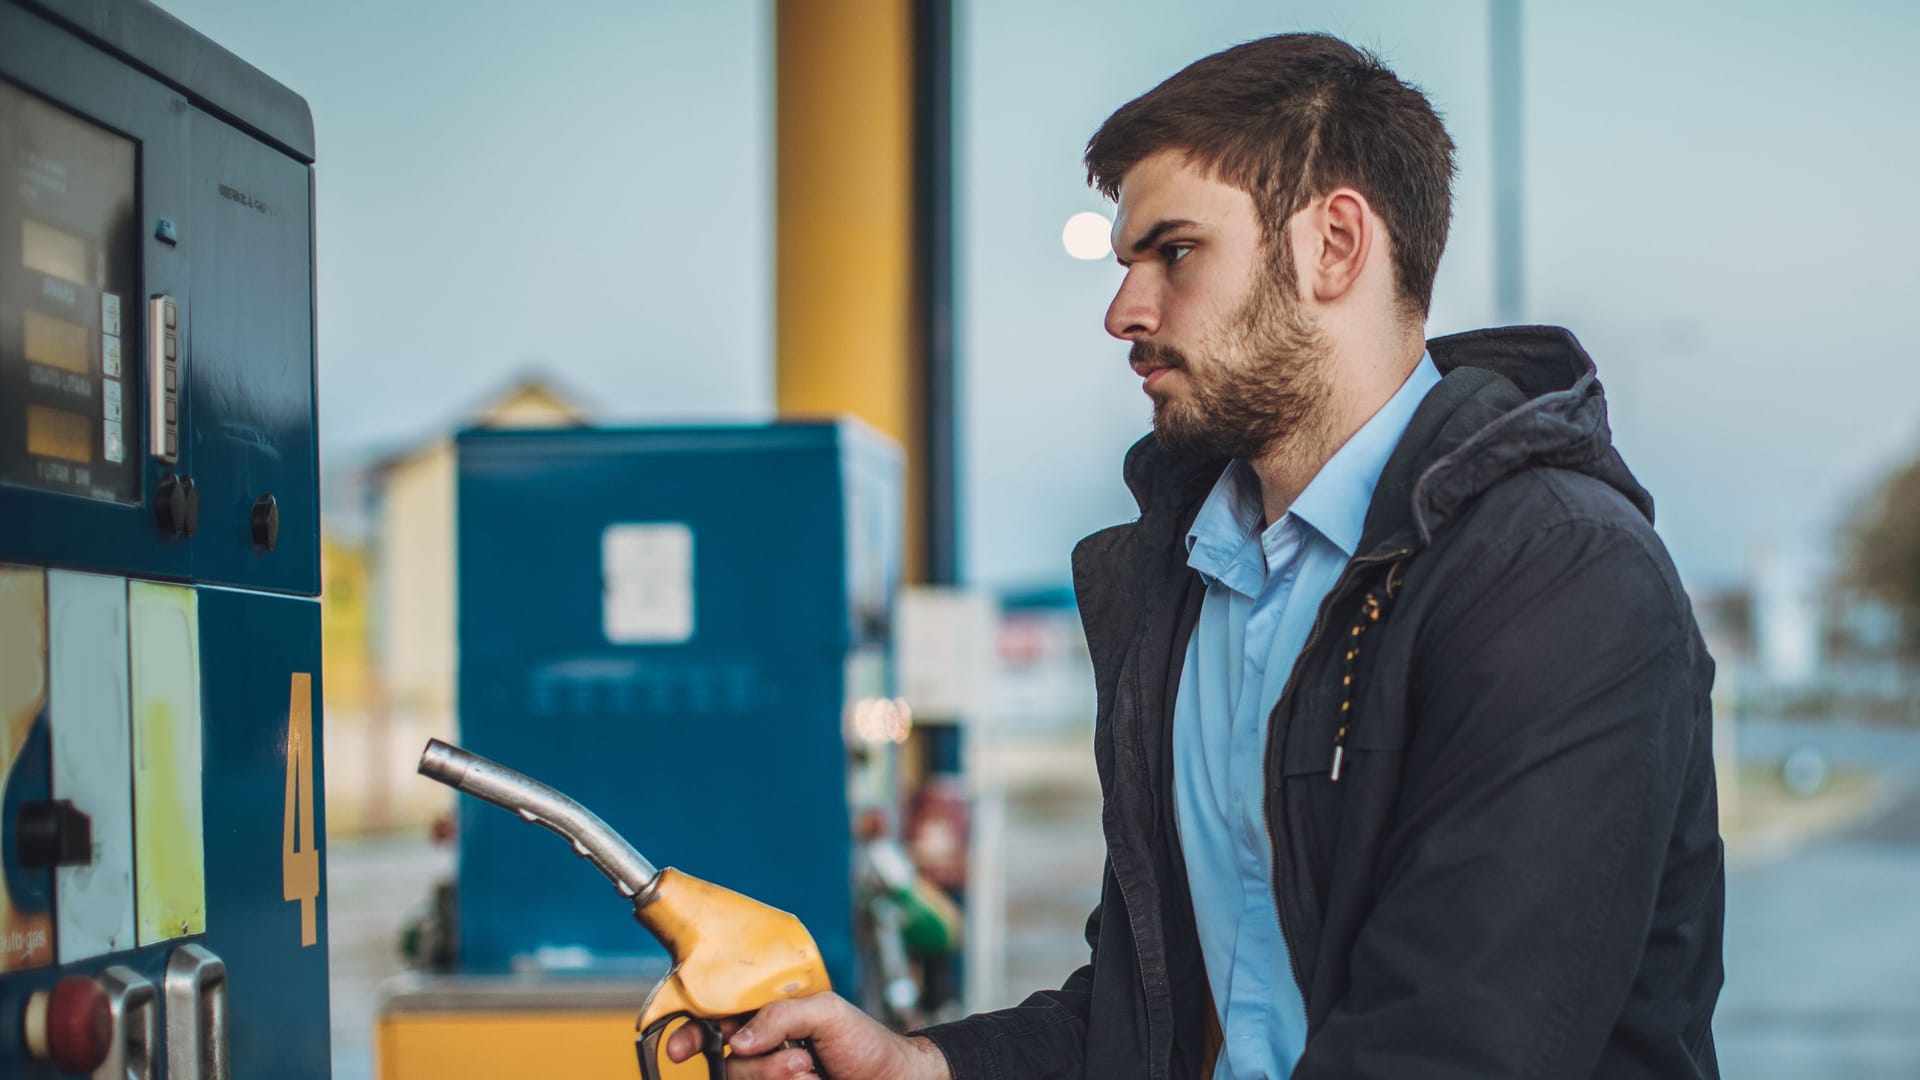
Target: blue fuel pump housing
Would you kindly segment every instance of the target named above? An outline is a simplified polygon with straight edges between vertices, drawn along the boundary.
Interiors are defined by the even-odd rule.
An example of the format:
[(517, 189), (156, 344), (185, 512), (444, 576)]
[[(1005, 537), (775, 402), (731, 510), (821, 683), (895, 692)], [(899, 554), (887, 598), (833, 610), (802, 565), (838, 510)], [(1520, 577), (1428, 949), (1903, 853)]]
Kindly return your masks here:
[(174, 1079), (321, 1080), (329, 1076), (313, 268), (313, 123), (304, 100), (143, 0), (0, 0), (0, 670), (0, 1075), (35, 1080), (82, 1074)]

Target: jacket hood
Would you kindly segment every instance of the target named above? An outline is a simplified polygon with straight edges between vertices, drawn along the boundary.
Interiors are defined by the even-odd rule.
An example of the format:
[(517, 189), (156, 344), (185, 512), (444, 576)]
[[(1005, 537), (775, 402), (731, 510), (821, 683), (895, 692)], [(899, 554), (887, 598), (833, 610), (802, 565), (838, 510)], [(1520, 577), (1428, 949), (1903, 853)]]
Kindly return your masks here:
[[(1531, 467), (1547, 466), (1582, 472), (1618, 489), (1650, 523), (1654, 518), (1653, 498), (1635, 479), (1612, 444), (1605, 399), (1593, 361), (1571, 333), (1560, 327), (1526, 326), (1482, 330), (1432, 339), (1427, 349), (1443, 378), (1423, 401), (1383, 471), (1367, 519), (1360, 551), (1389, 546), (1423, 547), (1473, 499), (1507, 477)], [(1166, 450), (1150, 433), (1129, 449), (1124, 474), (1145, 519), (1173, 510), (1177, 521), (1191, 516), (1227, 461)]]

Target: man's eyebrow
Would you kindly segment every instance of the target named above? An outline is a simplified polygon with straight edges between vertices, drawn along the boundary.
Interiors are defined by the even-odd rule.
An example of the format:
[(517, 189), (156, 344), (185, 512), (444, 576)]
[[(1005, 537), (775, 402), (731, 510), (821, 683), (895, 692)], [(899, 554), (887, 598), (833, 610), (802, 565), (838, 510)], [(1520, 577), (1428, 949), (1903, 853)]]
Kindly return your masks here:
[(1156, 246), (1166, 234), (1177, 229), (1197, 226), (1196, 222), (1186, 219), (1162, 219), (1132, 244), (1130, 254), (1137, 257)]

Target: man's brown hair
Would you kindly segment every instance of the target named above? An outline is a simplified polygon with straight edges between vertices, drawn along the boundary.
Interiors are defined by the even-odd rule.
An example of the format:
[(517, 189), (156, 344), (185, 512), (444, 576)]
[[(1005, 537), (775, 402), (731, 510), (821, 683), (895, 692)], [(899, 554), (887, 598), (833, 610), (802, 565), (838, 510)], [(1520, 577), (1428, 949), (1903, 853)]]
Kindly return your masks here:
[[(1287, 220), (1314, 198), (1344, 185), (1362, 193), (1385, 222), (1390, 239), (1401, 302), (1410, 313), (1426, 316), (1450, 221), (1455, 147), (1428, 98), (1400, 79), (1373, 54), (1325, 34), (1283, 34), (1248, 42), (1202, 58), (1114, 112), (1090, 139), (1085, 156), (1089, 183), (1116, 201), (1123, 176), (1137, 163), (1164, 150), (1183, 151), (1192, 163), (1251, 195), (1260, 213), (1267, 243), (1277, 243)], [(1290, 268), (1285, 244), (1275, 254)]]

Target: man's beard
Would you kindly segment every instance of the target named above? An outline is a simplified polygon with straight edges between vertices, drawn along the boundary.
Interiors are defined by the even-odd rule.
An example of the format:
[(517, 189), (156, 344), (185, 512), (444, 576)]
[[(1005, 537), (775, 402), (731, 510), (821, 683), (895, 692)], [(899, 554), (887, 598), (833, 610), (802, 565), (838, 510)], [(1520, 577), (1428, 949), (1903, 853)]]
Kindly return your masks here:
[(1290, 274), (1276, 267), (1230, 322), (1226, 346), (1195, 366), (1183, 352), (1163, 344), (1137, 340), (1130, 355), (1135, 365), (1162, 366), (1183, 372), (1184, 396), (1154, 397), (1154, 431), (1161, 446), (1207, 457), (1234, 457), (1253, 460), (1298, 447), (1326, 424), (1325, 407), (1331, 391), (1327, 383), (1327, 344), (1290, 294)]

